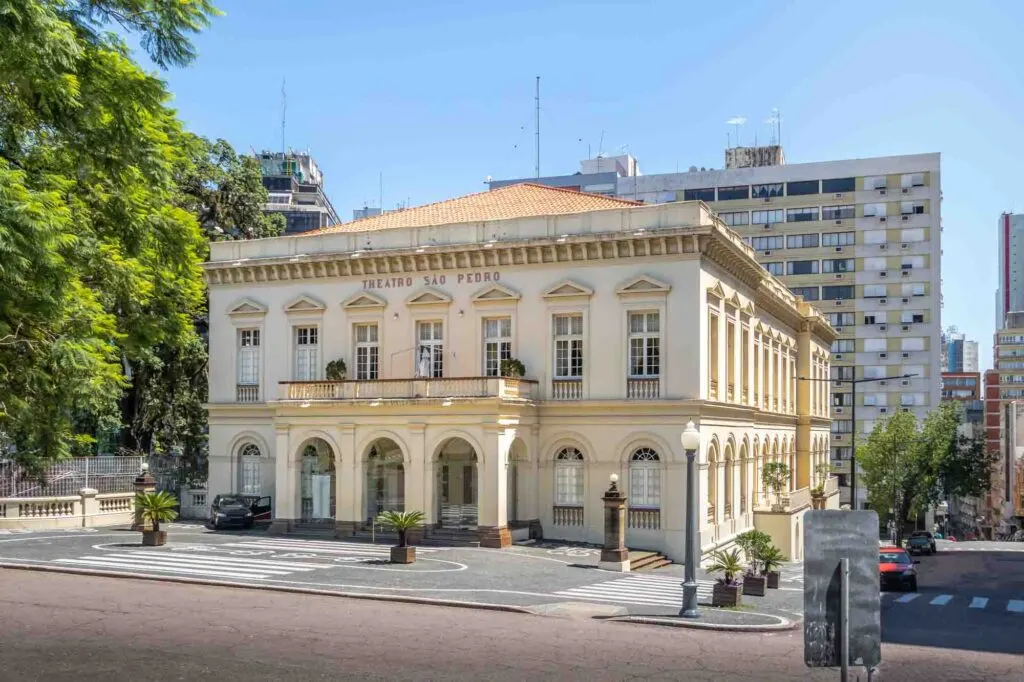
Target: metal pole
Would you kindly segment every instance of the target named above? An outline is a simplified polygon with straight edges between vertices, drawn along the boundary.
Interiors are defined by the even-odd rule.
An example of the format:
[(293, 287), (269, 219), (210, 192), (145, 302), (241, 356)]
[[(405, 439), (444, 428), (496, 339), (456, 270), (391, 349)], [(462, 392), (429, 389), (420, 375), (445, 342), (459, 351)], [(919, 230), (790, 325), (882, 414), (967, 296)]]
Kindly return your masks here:
[(686, 533), (685, 560), (683, 590), (683, 602), (680, 616), (688, 618), (700, 618), (697, 600), (697, 588), (696, 569), (698, 561), (698, 539), (697, 534), (698, 492), (695, 457), (697, 450), (686, 450), (687, 464), (687, 491), (685, 529)]
[(851, 488), (851, 510), (858, 510), (858, 505), (856, 492), (857, 488), (856, 483), (857, 479), (856, 456), (856, 391), (857, 381), (855, 375), (851, 383)]
[(841, 579), (840, 612), (840, 662), (841, 682), (848, 682), (849, 674), (849, 559), (844, 557), (840, 564)]
[(535, 96), (536, 110), (535, 131), (536, 141), (536, 158), (535, 173), (537, 178), (540, 178), (540, 76), (536, 76), (536, 92)]

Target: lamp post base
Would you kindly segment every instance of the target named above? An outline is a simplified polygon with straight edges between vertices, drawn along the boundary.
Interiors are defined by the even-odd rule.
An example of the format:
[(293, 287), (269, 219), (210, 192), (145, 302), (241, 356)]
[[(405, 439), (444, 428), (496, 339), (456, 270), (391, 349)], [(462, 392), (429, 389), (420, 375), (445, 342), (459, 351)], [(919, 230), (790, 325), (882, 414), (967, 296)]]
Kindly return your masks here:
[(631, 572), (631, 561), (627, 559), (623, 561), (599, 561), (598, 568), (602, 570), (617, 572)]
[(697, 586), (696, 582), (691, 583), (683, 582), (683, 603), (679, 615), (685, 618), (699, 618), (700, 616), (697, 599)]

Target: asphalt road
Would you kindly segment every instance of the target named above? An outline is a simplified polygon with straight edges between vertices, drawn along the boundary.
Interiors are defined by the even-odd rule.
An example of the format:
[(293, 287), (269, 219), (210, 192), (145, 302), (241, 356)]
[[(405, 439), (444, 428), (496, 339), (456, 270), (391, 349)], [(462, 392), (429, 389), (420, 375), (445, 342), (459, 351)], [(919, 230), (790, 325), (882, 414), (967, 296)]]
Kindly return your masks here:
[[(951, 551), (947, 543), (935, 556), (918, 556), (918, 596), (883, 594), (881, 622), (884, 642), (964, 650), (1014, 654), (1024, 660), (1024, 583), (1024, 545), (1015, 542), (1008, 545), (960, 543), (959, 551)], [(1015, 679), (1024, 679), (1023, 670)]]
[[(729, 681), (836, 680), (837, 671), (810, 671), (803, 666), (801, 631), (760, 635), (696, 631), (653, 626), (273, 593), (247, 589), (184, 585), (22, 571), (2, 570), (0, 580), (0, 681), (154, 680), (424, 680), (648, 680)], [(879, 680), (920, 681), (1017, 680), (1024, 678), (1024, 660), (1019, 656), (885, 645)]]

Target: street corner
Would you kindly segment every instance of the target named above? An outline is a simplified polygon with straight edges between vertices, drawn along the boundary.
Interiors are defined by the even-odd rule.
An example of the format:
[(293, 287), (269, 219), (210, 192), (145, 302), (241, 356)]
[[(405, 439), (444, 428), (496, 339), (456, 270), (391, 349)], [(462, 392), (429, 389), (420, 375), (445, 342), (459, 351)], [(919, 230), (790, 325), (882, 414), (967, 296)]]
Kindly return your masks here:
[(801, 624), (801, 619), (788, 617), (782, 614), (768, 613), (744, 609), (725, 609), (707, 608), (701, 610), (700, 616), (696, 618), (677, 616), (650, 616), (633, 614), (609, 617), (609, 621), (623, 623), (706, 630), (724, 632), (753, 633), (764, 633), (796, 630)]

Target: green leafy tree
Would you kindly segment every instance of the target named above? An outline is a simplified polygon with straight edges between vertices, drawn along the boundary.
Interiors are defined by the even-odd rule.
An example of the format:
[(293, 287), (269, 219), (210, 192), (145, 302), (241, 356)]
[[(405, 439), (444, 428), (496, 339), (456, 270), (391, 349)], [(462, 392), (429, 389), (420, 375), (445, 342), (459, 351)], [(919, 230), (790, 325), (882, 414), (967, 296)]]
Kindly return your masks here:
[(189, 36), (204, 28), (216, 12), (209, 0), (9, 0), (0, 5), (0, 429), (15, 447), (15, 456), (30, 467), (89, 450), (96, 428), (124, 422), (123, 414), (138, 403), (133, 389), (139, 374), (125, 370), (155, 363), (160, 347), (179, 351), (193, 347), (197, 334), (194, 322), (203, 309), (204, 291), (199, 264), (206, 251), (202, 232), (176, 180), (189, 165), (190, 140), (171, 109), (163, 81), (134, 63), (127, 45), (111, 26), (137, 38), (154, 62), (163, 68), (188, 64), (196, 55)]

